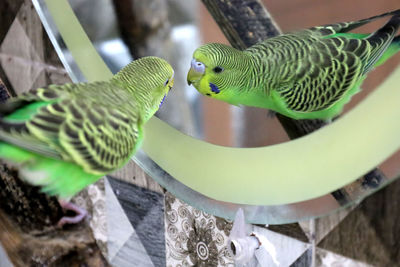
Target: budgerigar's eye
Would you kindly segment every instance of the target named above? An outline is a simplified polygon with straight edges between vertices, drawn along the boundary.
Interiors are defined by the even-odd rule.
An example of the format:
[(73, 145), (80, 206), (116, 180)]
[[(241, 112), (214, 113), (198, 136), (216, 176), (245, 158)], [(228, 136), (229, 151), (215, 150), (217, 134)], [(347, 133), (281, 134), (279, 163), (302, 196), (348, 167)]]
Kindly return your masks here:
[(217, 66), (212, 70), (216, 73), (221, 73), (224, 69), (221, 67)]
[(191, 64), (191, 68), (195, 71), (199, 73), (204, 73), (205, 69), (205, 65), (201, 62), (196, 60), (197, 59), (192, 59)]
[(165, 87), (169, 82), (169, 79), (168, 78), (164, 84)]

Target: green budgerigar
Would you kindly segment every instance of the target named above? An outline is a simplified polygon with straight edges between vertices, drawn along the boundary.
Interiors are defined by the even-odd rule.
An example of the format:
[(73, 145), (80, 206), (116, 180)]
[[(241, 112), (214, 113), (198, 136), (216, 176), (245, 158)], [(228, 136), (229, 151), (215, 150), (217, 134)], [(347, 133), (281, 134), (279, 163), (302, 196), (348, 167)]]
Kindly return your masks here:
[[(5, 103), (0, 105), (0, 158), (18, 167), (20, 176), (31, 184), (41, 186), (43, 191), (49, 194), (58, 196), (62, 199), (67, 199), (88, 185), (94, 182), (103, 176), (121, 167), (128, 161), (138, 148), (141, 142), (143, 124), (158, 110), (172, 86), (174, 81), (174, 72), (172, 68), (165, 60), (155, 57), (146, 57), (133, 61), (107, 81), (58, 85), (51, 85), (45, 88), (39, 88), (11, 99)], [(61, 223), (74, 222), (66, 220)]]
[[(363, 20), (314, 27), (309, 29), (281, 35), (261, 42), (241, 51), (226, 45), (214, 43), (204, 45), (195, 50), (187, 78), (188, 83), (193, 85), (202, 94), (236, 105), (245, 105), (270, 109), (289, 117), (296, 119), (322, 119), (329, 120), (338, 115), (352, 96), (358, 92), (361, 84), (369, 71), (381, 64), (400, 50), (400, 36), (395, 36), (400, 24), (400, 9)], [(349, 33), (352, 30), (384, 16), (392, 16), (384, 26), (371, 34)]]

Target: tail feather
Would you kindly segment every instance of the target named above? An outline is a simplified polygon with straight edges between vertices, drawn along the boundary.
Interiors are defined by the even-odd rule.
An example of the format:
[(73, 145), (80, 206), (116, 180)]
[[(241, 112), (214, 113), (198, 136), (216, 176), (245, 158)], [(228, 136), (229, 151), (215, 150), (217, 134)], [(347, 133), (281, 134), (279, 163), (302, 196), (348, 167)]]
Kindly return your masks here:
[(42, 191), (48, 194), (58, 196), (64, 199), (71, 197), (90, 184), (98, 180), (102, 175), (86, 173), (80, 166), (72, 163), (50, 158), (44, 157), (17, 147), (0, 141), (0, 158), (18, 167), (20, 178), (33, 185), (40, 186), (42, 187)]
[(400, 13), (394, 15), (385, 25), (373, 33), (368, 37), (366, 39), (371, 45), (373, 48), (371, 52), (371, 56), (369, 58), (367, 63), (364, 68), (364, 73), (367, 73), (379, 60), (383, 55), (390, 45), (392, 45), (395, 35), (398, 30), (400, 26)]
[(388, 12), (378, 15), (368, 18), (357, 21), (356, 21), (345, 23), (345, 25), (338, 25), (336, 31), (339, 32), (347, 32), (359, 27), (360, 27), (375, 20), (388, 16), (395, 16), (400, 15), (400, 9), (399, 9), (392, 11)]
[(399, 28), (400, 26), (400, 13), (395, 15), (385, 24), (385, 25), (370, 35), (367, 39), (370, 43), (372, 45), (383, 43), (382, 42), (383, 39), (385, 41), (390, 40), (389, 44), (391, 43), (394, 38), (395, 34)]
[(399, 9), (392, 11), (388, 12), (378, 15), (364, 19), (363, 19), (356, 21), (338, 23), (325, 25), (323, 26), (313, 28), (311, 29), (316, 29), (320, 31), (322, 31), (326, 30), (326, 34), (330, 34), (345, 33), (362, 26), (375, 20), (388, 16), (395, 16), (400, 15), (400, 9)]
[(400, 52), (400, 34), (393, 39), (391, 44), (390, 45), (383, 54), (380, 58), (375, 64), (374, 67), (377, 67), (381, 65), (386, 62), (386, 61), (397, 53)]

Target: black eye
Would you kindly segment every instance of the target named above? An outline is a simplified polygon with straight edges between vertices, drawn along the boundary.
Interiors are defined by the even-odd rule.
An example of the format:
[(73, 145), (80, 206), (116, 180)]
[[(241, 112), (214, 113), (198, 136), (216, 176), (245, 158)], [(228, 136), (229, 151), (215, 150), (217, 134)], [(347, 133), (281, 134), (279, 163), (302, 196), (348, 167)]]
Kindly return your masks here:
[(169, 82), (169, 79), (168, 78), (164, 84), (165, 87)]
[(221, 67), (218, 66), (216, 67), (212, 70), (216, 73), (221, 73), (224, 69)]

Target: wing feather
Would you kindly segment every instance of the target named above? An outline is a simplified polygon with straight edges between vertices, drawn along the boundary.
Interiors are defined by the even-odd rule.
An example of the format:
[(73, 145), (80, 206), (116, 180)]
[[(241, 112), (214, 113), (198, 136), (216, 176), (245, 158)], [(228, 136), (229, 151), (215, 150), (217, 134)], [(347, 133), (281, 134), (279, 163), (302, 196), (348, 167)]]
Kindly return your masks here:
[[(306, 46), (300, 49), (306, 52), (295, 56), (288, 60), (286, 64), (280, 64), (282, 68), (289, 68), (294, 65), (298, 65), (292, 83), (281, 83), (277, 90), (289, 109), (298, 112), (304, 112), (309, 113), (323, 110), (331, 107), (341, 100), (346, 93), (352, 91), (359, 81), (361, 81), (367, 72), (370, 71), (391, 43), (400, 24), (400, 16), (399, 11), (396, 11), (394, 16), (381, 28), (374, 33), (364, 38), (352, 38), (354, 34), (344, 34), (323, 36), (310, 30), (298, 33), (287, 35), (287, 42), (295, 43), (292, 40), (299, 38), (305, 40)], [(335, 26), (339, 30), (341, 23)]]
[[(3, 108), (3, 116), (0, 120), (0, 139), (33, 152), (49, 157), (73, 162), (81, 166), (89, 173), (100, 174), (109, 172), (123, 165), (130, 157), (136, 148), (136, 144), (141, 137), (141, 123), (137, 107), (126, 91), (114, 84), (102, 82), (91, 84), (72, 84), (42, 88), (20, 96), (11, 102), (7, 108)], [(29, 105), (33, 105), (39, 102), (45, 103), (32, 110), (22, 119), (13, 117), (14, 112), (29, 109)]]

